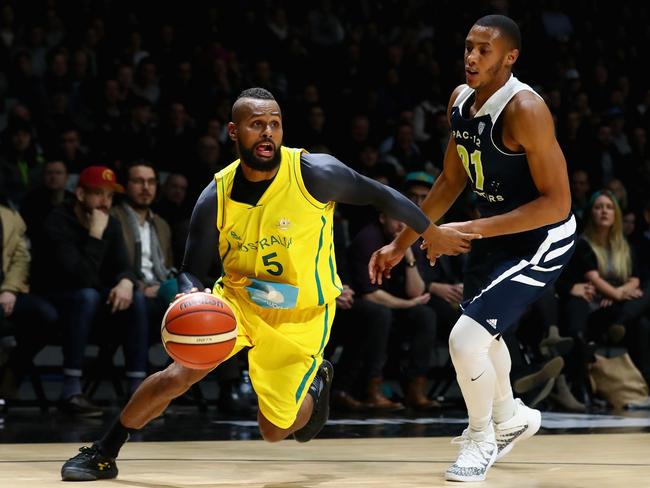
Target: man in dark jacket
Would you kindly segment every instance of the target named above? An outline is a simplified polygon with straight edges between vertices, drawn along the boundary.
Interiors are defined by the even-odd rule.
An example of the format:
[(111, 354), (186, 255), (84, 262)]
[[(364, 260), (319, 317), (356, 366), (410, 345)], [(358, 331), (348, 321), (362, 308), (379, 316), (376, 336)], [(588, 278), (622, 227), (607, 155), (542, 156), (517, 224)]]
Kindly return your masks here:
[(117, 183), (115, 173), (107, 167), (91, 166), (81, 172), (75, 193), (76, 199), (73, 205), (65, 205), (52, 211), (45, 221), (43, 235), (48, 248), (37, 250), (40, 262), (36, 263), (35, 280), (43, 292), (57, 307), (62, 317), (63, 327), (64, 382), (60, 406), (66, 412), (84, 416), (99, 416), (102, 412), (82, 394), (80, 381), (85, 348), (95, 321), (107, 332), (100, 335), (100, 342), (113, 340), (115, 332), (122, 336), (127, 376), (130, 381), (129, 388), (132, 392), (146, 376), (148, 334), (144, 298), (140, 292), (134, 292), (135, 276), (129, 263), (120, 225), (109, 213), (114, 192), (123, 192), (123, 187)]

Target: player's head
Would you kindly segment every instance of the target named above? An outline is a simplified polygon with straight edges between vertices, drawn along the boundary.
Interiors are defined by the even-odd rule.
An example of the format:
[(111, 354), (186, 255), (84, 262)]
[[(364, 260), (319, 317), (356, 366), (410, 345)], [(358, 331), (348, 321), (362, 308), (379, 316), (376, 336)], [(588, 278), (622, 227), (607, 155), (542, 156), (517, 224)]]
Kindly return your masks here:
[(108, 167), (102, 166), (91, 166), (86, 168), (80, 173), (75, 193), (78, 203), (84, 211), (88, 213), (95, 209), (98, 209), (108, 213), (112, 205), (113, 195), (116, 192), (123, 193), (124, 189), (118, 182), (114, 171)]
[(465, 41), (465, 52), (464, 56), (466, 81), (470, 87), (475, 88), (486, 85), (502, 74), (509, 74), (520, 53), (521, 47), (521, 34), (518, 26), (511, 18), (501, 15), (488, 15), (477, 20), (470, 30)]
[(231, 139), (235, 142), (242, 162), (253, 169), (261, 171), (270, 171), (274, 169), (280, 164), (281, 156), (280, 148), (283, 138), (282, 115), (278, 104), (270, 92), (262, 88), (250, 88), (242, 92), (232, 106), (232, 120), (228, 125), (228, 132)]
[(126, 167), (124, 172), (125, 180), (125, 195), (128, 202), (133, 208), (143, 210), (148, 209), (151, 205), (156, 195), (157, 185), (158, 180), (156, 171), (152, 163), (144, 159), (139, 159), (129, 163)]

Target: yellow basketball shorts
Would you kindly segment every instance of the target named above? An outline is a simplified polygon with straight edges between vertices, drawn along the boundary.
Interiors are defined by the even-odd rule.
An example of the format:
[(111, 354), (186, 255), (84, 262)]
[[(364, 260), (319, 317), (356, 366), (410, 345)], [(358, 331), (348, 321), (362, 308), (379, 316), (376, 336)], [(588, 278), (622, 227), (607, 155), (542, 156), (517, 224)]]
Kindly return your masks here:
[(328, 341), (336, 307), (334, 302), (308, 310), (292, 310), (263, 308), (216, 286), (213, 292), (222, 298), (231, 306), (238, 323), (238, 334), (235, 346), (228, 359), (245, 347), (250, 347), (248, 354), (249, 372), (253, 387), (258, 397), (259, 409), (266, 419), (281, 429), (287, 429), (294, 423), (299, 409), (322, 361), (323, 351)]

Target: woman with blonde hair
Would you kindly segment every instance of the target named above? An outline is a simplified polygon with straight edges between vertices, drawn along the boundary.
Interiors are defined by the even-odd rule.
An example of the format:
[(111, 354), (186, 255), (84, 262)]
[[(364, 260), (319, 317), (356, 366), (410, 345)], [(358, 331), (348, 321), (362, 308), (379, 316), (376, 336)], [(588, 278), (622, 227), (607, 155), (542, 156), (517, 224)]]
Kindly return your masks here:
[(585, 277), (592, 283), (602, 298), (601, 305), (610, 305), (614, 302), (620, 302), (641, 297), (642, 293), (639, 287), (640, 282), (637, 273), (633, 273), (633, 261), (631, 249), (623, 234), (622, 225), (622, 211), (614, 194), (609, 189), (594, 193), (589, 203), (589, 210), (583, 236), (596, 259), (596, 269), (586, 270)]
[(592, 195), (585, 213), (586, 221), (583, 235), (576, 245), (576, 250), (558, 285), (558, 290), (563, 297), (566, 334), (574, 337), (576, 349), (569, 360), (567, 370), (575, 390), (584, 398), (584, 383), (586, 368), (593, 352), (593, 346), (587, 346), (590, 341), (603, 339), (610, 342), (620, 342), (625, 338), (631, 356), (639, 369), (647, 375), (650, 350), (650, 323), (644, 316), (648, 309), (640, 283), (633, 253), (622, 232), (622, 213), (615, 196), (609, 190), (602, 190)]

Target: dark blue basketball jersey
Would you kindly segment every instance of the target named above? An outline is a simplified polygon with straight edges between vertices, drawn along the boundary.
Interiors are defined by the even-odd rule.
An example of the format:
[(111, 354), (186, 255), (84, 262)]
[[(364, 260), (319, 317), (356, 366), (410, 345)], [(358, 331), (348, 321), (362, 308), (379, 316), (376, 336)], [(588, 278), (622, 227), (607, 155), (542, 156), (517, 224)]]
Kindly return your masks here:
[[(569, 216), (564, 221), (521, 233), (498, 236), (474, 241), (466, 263), (463, 312), (477, 321), (493, 334), (501, 333), (521, 316), (530, 304), (535, 302), (549, 285), (554, 283), (573, 253), (576, 225), (574, 216)], [(514, 95), (523, 90), (534, 92), (532, 88), (511, 76), (507, 83), (494, 93), (473, 117), (469, 118), (469, 106), (473, 102), (474, 90), (466, 86), (461, 91), (454, 103), (451, 114), (451, 127), (457, 150), (476, 196), (481, 217), (488, 217), (506, 213), (539, 197), (539, 193), (532, 178), (525, 153), (512, 153), (502, 143), (502, 122), (499, 118), (504, 108)]]
[(478, 208), (482, 218), (505, 213), (533, 200), (539, 196), (529, 170), (526, 154), (509, 152), (501, 142), (501, 130), (494, 131), (495, 125), (500, 125), (499, 117), (505, 107), (515, 94), (523, 90), (534, 92), (529, 86), (519, 81), (512, 75), (508, 82), (492, 95), (472, 119), (468, 116), (469, 108), (474, 98), (474, 90), (466, 86), (460, 93), (454, 103), (451, 113), (451, 122), (452, 136), (456, 143), (458, 153), (470, 180), (472, 189), (477, 196)]
[[(474, 98), (474, 90), (465, 85), (454, 102), (451, 113), (451, 127), (458, 153), (469, 178), (471, 187), (476, 197), (477, 207), (481, 217), (488, 217), (509, 212), (537, 198), (539, 194), (531, 175), (526, 154), (509, 152), (502, 142), (502, 121), (499, 117), (507, 104), (518, 92), (525, 90), (536, 94), (532, 88), (511, 76), (509, 80), (487, 100), (474, 117), (469, 118), (469, 108)], [(511, 255), (519, 252), (526, 254), (537, 248), (539, 242), (549, 228), (545, 227), (521, 233), (502, 236), (473, 242), (473, 250), (480, 251), (470, 256), (470, 261), (482, 254), (494, 254), (490, 259), (499, 259), (497, 255)]]

